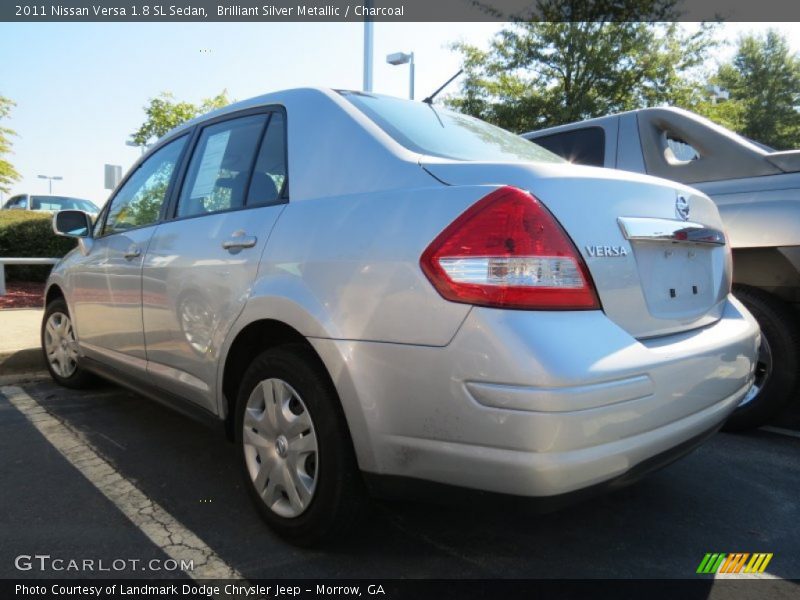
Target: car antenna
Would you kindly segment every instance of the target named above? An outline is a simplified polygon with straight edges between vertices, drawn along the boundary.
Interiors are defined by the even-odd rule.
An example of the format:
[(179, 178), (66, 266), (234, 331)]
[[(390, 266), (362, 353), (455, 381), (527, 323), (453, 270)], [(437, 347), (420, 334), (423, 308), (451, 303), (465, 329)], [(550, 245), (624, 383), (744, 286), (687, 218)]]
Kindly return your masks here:
[(431, 105), (435, 97), (454, 80), (463, 73), (463, 67), (453, 76), (449, 79), (441, 86), (421, 102)]

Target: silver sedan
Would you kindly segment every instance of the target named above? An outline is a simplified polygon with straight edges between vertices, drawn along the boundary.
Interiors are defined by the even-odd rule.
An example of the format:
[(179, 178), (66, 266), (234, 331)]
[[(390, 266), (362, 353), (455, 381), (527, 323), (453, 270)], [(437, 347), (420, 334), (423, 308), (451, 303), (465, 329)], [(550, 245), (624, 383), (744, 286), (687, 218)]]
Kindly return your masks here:
[(652, 177), (572, 165), (538, 146), (484, 122), (430, 105), (359, 92), (299, 89), (253, 98), (191, 121), (165, 136), (132, 168), (94, 223), (79, 211), (62, 211), (53, 219), (56, 232), (79, 238), (79, 247), (54, 268), (48, 283), (42, 342), (54, 380), (78, 388), (98, 374), (224, 427), (238, 447), (242, 473), (258, 510), (279, 535), (306, 545), (343, 534), (357, 515), (368, 492), (393, 484), (454, 487), (561, 501), (581, 490), (621, 484), (686, 452), (719, 428), (751, 387), (760, 334), (754, 319), (731, 295), (731, 256), (715, 204), (693, 188)]

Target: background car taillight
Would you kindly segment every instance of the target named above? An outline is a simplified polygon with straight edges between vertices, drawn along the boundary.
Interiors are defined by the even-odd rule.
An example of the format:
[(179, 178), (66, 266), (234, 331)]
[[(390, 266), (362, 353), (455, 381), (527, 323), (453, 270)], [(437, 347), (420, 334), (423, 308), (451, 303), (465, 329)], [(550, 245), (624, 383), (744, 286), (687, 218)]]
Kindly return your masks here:
[(425, 251), (420, 260), (421, 267), (433, 285), (443, 297), (451, 301), (491, 307), (554, 310), (599, 309), (600, 305), (586, 266), (572, 242), (550, 212), (531, 194), (517, 188), (506, 186), (496, 190), (473, 205), (438, 235)]

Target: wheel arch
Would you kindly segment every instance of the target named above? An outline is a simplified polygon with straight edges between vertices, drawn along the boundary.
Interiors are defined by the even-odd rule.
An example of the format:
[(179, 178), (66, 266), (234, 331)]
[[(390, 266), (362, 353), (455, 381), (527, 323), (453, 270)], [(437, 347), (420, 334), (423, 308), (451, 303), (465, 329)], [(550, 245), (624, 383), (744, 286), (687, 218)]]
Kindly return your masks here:
[(314, 338), (309, 339), (296, 328), (281, 320), (273, 318), (265, 318), (252, 321), (241, 327), (231, 341), (224, 358), (220, 380), (220, 417), (224, 419), (225, 430), (229, 441), (234, 439), (234, 420), (236, 404), (241, 379), (255, 356), (268, 349), (282, 344), (297, 343), (306, 347), (314, 358), (323, 369), (336, 392), (346, 421), (357, 459), (361, 468), (372, 464), (372, 454), (364, 416), (349, 374), (339, 357), (331, 357), (327, 352), (320, 352), (318, 346), (314, 344)]
[(62, 298), (66, 301), (66, 297), (60, 285), (56, 283), (52, 283), (46, 288), (44, 303), (45, 307), (58, 298)]
[(790, 247), (733, 248), (733, 280), (734, 286), (746, 286), (759, 289), (776, 297), (787, 303), (800, 303), (800, 246)]

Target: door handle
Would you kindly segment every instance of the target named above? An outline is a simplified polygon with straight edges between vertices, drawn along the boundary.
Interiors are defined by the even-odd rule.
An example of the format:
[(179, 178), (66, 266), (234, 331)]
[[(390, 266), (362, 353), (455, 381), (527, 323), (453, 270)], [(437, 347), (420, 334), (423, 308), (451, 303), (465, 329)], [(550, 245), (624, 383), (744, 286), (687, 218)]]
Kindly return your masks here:
[(139, 257), (141, 254), (141, 249), (137, 246), (132, 245), (123, 255), (126, 260), (132, 260)]
[(226, 250), (235, 250), (254, 247), (257, 242), (257, 236), (248, 236), (242, 233), (240, 234), (233, 234), (233, 236), (222, 243), (222, 248)]

